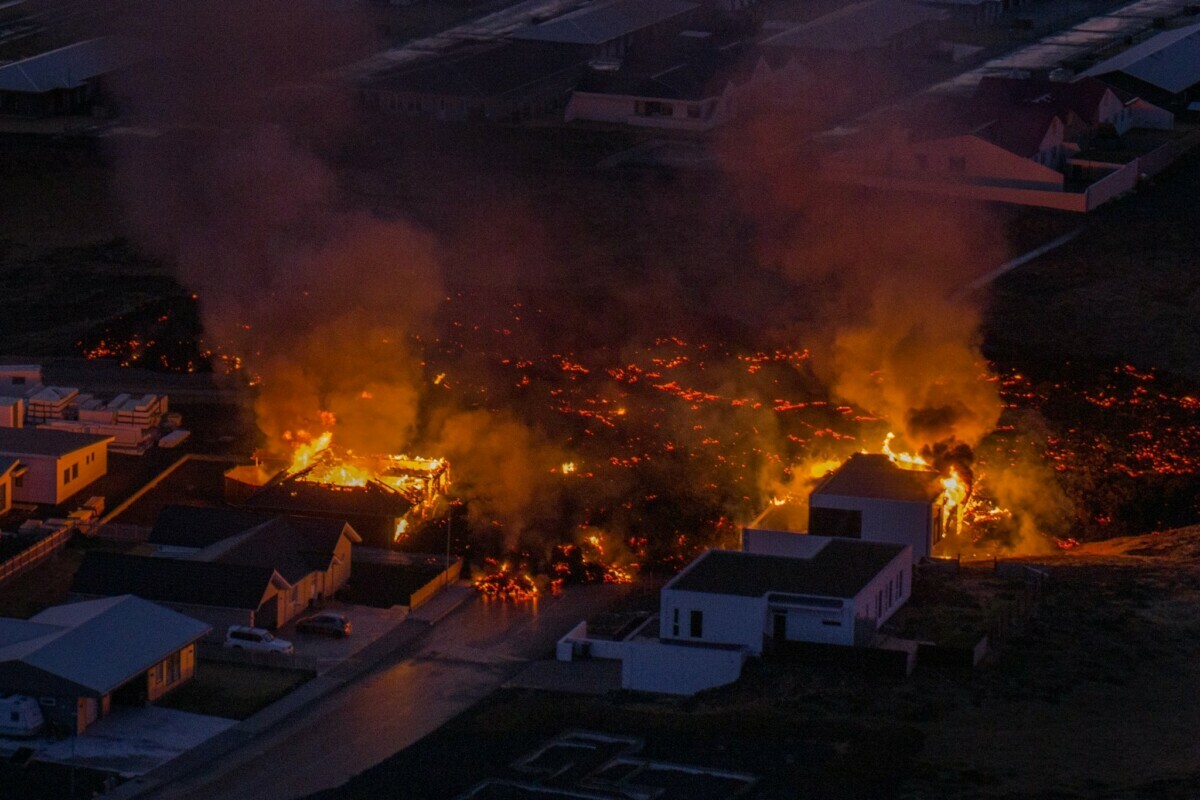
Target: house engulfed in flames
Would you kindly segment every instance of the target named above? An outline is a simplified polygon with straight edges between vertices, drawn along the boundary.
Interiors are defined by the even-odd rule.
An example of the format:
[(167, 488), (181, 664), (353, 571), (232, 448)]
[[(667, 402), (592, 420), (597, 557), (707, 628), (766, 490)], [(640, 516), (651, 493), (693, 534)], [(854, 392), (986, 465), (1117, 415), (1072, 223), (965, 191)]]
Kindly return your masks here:
[(743, 529), (743, 549), (764, 552), (789, 553), (793, 546), (792, 537), (799, 533), (910, 545), (914, 560), (937, 555), (944, 540), (955, 535), (961, 527), (961, 515), (967, 496), (966, 486), (953, 468), (944, 476), (929, 468), (920, 459), (890, 452), (886, 445), (884, 454), (856, 453), (819, 481), (809, 494), (806, 531), (801, 510), (789, 502), (774, 504)]
[(449, 464), (443, 459), (418, 458), (401, 455), (359, 455), (332, 445), (330, 434), (325, 434), (310, 442), (297, 446), (291, 463), (284, 467), (269, 468), (259, 464), (234, 468), (225, 474), (226, 496), (230, 501), (254, 510), (340, 519), (350, 523), (369, 547), (393, 547), (401, 545), (406, 535), (418, 522), (431, 516), (439, 499), (448, 491), (450, 480)]

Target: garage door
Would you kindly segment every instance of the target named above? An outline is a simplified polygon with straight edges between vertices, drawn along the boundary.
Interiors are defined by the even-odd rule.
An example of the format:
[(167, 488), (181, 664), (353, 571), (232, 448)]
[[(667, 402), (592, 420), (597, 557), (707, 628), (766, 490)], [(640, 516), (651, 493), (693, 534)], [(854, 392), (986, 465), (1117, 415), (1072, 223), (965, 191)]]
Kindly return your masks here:
[(799, 608), (787, 608), (786, 613), (786, 637), (788, 641), (802, 641), (835, 644), (850, 644), (853, 640), (853, 629), (841, 625), (840, 614), (826, 610)]

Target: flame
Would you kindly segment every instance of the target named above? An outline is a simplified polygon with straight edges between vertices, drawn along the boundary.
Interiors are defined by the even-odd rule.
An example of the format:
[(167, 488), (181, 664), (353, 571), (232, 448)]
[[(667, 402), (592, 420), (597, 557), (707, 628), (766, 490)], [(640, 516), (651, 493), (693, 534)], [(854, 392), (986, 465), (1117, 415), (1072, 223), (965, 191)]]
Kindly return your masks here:
[(561, 470), (564, 475), (574, 473), (576, 470), (576, 464), (573, 462), (566, 462), (561, 465)]
[(928, 462), (919, 455), (908, 453), (899, 453), (892, 450), (891, 443), (895, 437), (894, 432), (888, 432), (883, 443), (881, 450), (883, 454), (887, 455), (892, 462), (900, 466), (907, 468), (924, 468), (929, 466)]
[(407, 530), (409, 522), (407, 518), (403, 518), (396, 523), (394, 534), (394, 541), (400, 541), (404, 536)]

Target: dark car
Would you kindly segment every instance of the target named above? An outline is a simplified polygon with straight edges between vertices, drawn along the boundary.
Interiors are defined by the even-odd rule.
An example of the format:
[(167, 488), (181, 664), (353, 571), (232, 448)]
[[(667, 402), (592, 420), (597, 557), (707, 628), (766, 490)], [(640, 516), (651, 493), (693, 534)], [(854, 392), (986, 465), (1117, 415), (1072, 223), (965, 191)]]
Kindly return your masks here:
[(331, 612), (324, 612), (299, 620), (296, 624), (296, 632), (309, 633), (338, 637), (345, 637), (351, 634), (352, 627), (351, 622), (342, 614)]

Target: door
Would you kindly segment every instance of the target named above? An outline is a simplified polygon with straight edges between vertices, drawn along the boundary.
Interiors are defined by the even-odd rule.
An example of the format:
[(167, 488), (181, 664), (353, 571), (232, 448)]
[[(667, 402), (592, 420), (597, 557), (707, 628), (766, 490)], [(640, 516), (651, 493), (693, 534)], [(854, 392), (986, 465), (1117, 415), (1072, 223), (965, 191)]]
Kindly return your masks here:
[(775, 612), (773, 615), (773, 637), (776, 643), (779, 643), (787, 640), (786, 632), (787, 624), (787, 616), (785, 612)]

